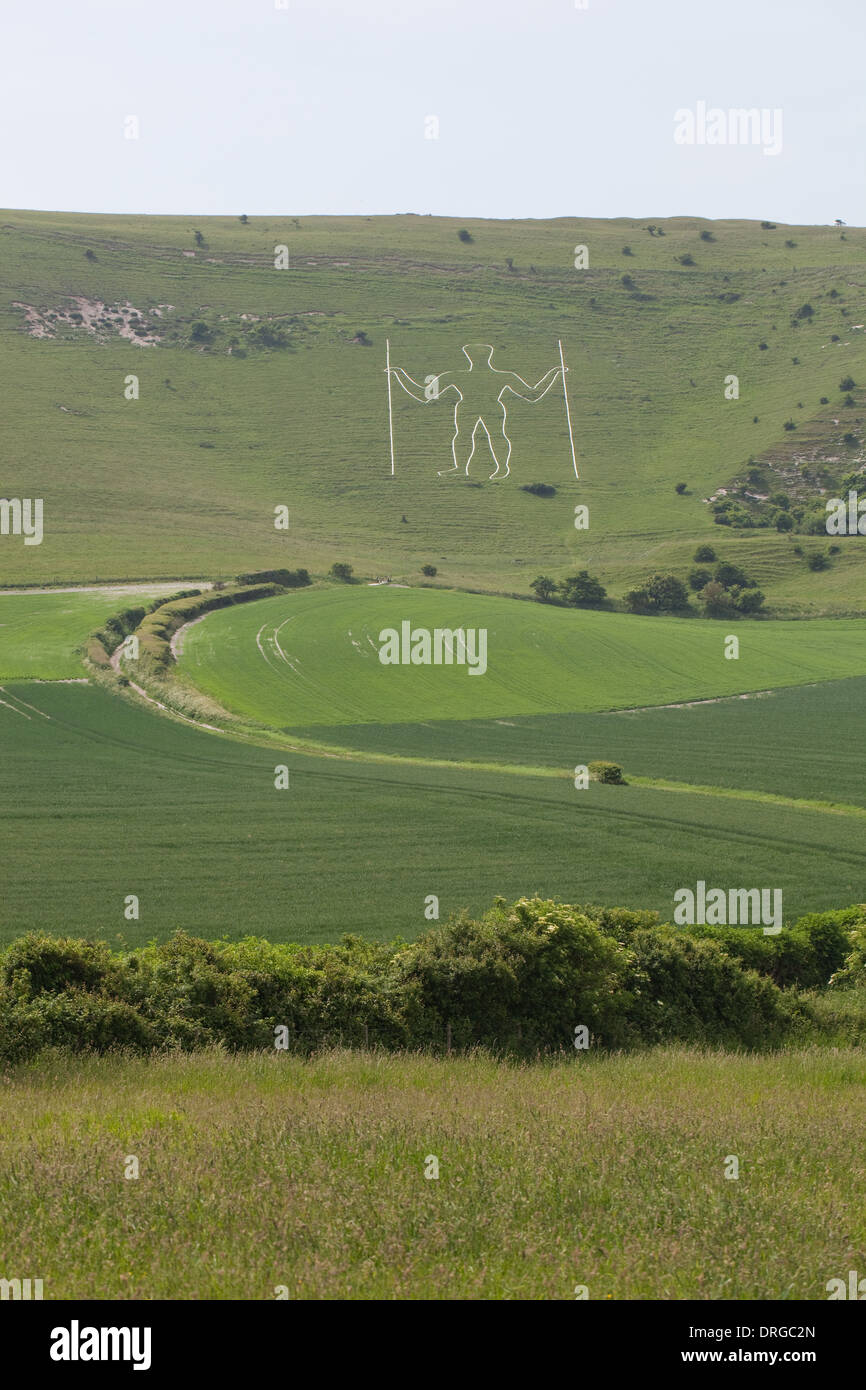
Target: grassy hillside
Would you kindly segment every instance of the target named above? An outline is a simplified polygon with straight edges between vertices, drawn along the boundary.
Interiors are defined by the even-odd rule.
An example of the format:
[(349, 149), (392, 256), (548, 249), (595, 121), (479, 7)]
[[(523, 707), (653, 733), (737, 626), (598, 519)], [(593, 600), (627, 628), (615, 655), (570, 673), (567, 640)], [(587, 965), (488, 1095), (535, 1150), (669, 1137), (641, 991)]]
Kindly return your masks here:
[[(430, 590), (343, 586), (303, 591), (212, 614), (186, 631), (179, 671), (229, 709), (282, 729), (302, 725), (482, 718), (606, 709), (705, 698), (866, 673), (866, 623), (861, 619), (805, 622), (738, 621), (739, 659), (725, 659), (725, 624), (563, 609), (530, 602)], [(467, 665), (384, 665), (379, 661), (380, 631), (399, 630), (404, 619), (419, 629), (486, 629), (487, 671), (471, 676)]]
[[(12, 1102), (0, 1139), (0, 1212), (7, 1269), (40, 1270), (46, 1298), (274, 1299), (358, 1299), (573, 1299), (580, 1284), (592, 1299), (826, 1300), (826, 1282), (860, 1266), (866, 1235), (863, 1210), (862, 1060), (856, 1049), (750, 1057), (672, 1049), (628, 1056), (512, 1067), (483, 1056), (444, 1059), (331, 1052), (306, 1062), (289, 1056), (203, 1054), (154, 1060), (52, 1059), (10, 1075), (6, 1089)], [(726, 1155), (739, 1157), (739, 1180), (725, 1181)], [(139, 1178), (124, 1180), (129, 1154), (139, 1159)], [(438, 1180), (424, 1179), (429, 1154), (439, 1160)]]
[[(432, 561), (446, 584), (522, 592), (540, 569), (559, 577), (579, 563), (598, 573), (616, 595), (657, 567), (687, 571), (696, 540), (710, 537), (725, 557), (746, 560), (773, 605), (791, 612), (858, 612), (864, 591), (862, 538), (843, 538), (830, 570), (812, 575), (789, 535), (715, 527), (704, 499), (743, 475), (750, 456), (762, 463), (766, 488), (810, 502), (862, 458), (863, 389), (845, 406), (840, 381), (866, 382), (866, 231), (688, 220), (466, 222), (471, 242), (459, 240), (460, 221), (411, 216), (387, 218), (150, 218), (0, 212), (0, 434), (6, 495), (44, 498), (46, 534), (40, 547), (7, 537), (0, 542), (0, 583), (229, 573), (259, 565), (304, 564), (315, 573), (344, 558), (361, 572), (412, 575)], [(558, 361), (557, 339), (565, 346), (580, 482), (574, 480), (560, 386), (535, 405), (511, 401), (512, 477), (491, 483), (492, 462), (479, 442), (469, 478), (436, 476), (451, 464), (452, 396), (424, 406), (394, 387), (395, 477), (390, 476), (384, 366), (386, 336), (395, 361), (417, 379), (464, 364), (460, 344), (480, 340), (496, 346), (495, 364), (534, 382)], [(540, 480), (556, 486), (556, 496), (541, 499), (519, 489)], [(273, 530), (274, 507), (289, 506), (289, 533)], [(577, 502), (590, 506), (590, 530), (573, 529)], [(739, 375), (740, 400), (724, 400), (724, 377)], [(589, 269), (574, 269), (575, 245), (589, 246)], [(290, 269), (274, 269), (276, 245), (289, 247)], [(139, 375), (139, 400), (124, 399), (129, 373)]]

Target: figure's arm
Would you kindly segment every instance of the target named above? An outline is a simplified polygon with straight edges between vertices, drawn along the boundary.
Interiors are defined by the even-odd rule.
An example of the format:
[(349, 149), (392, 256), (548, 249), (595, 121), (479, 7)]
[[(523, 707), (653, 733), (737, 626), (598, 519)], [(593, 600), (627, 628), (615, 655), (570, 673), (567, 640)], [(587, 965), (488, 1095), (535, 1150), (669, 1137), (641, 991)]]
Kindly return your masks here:
[(503, 388), (509, 390), (514, 394), (527, 401), (534, 403), (541, 399), (551, 387), (561, 372), (561, 367), (554, 367), (547, 372), (534, 387), (530, 387), (526, 382), (515, 373), (507, 373), (508, 379)]
[(449, 379), (453, 374), (449, 372), (444, 372), (440, 374), (427, 386), (414, 380), (404, 369), (397, 367), (391, 367), (391, 373), (407, 393), (415, 399), (423, 403), (434, 401), (453, 384)]

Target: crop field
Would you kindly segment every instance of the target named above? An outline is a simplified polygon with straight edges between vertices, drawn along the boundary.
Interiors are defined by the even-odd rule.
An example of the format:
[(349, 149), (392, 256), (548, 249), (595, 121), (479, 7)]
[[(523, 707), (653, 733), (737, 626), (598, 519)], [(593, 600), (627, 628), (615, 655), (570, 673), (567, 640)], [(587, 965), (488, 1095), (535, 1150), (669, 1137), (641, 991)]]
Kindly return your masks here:
[[(227, 708), (278, 728), (292, 729), (300, 725), (372, 722), (379, 724), (600, 710), (707, 698), (866, 673), (866, 620), (737, 623), (739, 658), (725, 659), (725, 628), (712, 622), (588, 612), (451, 592), (354, 586), (295, 593), (211, 614), (186, 632), (179, 671)], [(469, 665), (383, 665), (379, 656), (381, 630), (399, 631), (406, 620), (419, 629), (485, 629), (486, 669), (472, 676)]]
[(159, 585), (153, 585), (137, 595), (128, 595), (115, 589), (95, 593), (0, 594), (0, 681), (32, 678), (49, 680), (83, 678), (83, 673), (78, 650), (90, 632), (126, 604), (140, 603), (159, 594)]
[[(537, 892), (573, 902), (607, 902), (655, 909), (670, 919), (673, 888), (703, 880), (746, 885), (770, 883), (783, 889), (786, 917), (861, 900), (866, 867), (866, 822), (859, 803), (835, 813), (812, 806), (636, 785), (575, 790), (569, 767), (518, 771), (433, 765), (418, 758), (403, 764), (334, 757), (260, 748), (170, 720), (92, 685), (6, 683), (0, 713), (0, 836), (4, 865), (4, 907), (0, 941), (32, 928), (98, 936), (127, 946), (167, 936), (178, 926), (203, 937), (263, 935), (282, 941), (333, 941), (348, 931), (379, 938), (414, 937), (425, 928), (425, 898), (436, 893), (443, 917), (464, 908), (480, 912), (496, 896)], [(656, 736), (657, 776), (683, 782), (677, 761), (678, 735), (674, 726), (664, 747)], [(856, 796), (842, 783), (816, 789), (816, 800), (850, 800)], [(125, 920), (124, 903), (130, 893), (141, 900), (138, 921)], [(275, 789), (275, 767), (289, 766), (289, 789)]]
[(579, 762), (609, 758), (623, 766), (628, 778), (658, 778), (727, 791), (764, 793), (782, 797), (866, 806), (866, 778), (859, 759), (850, 755), (861, 738), (866, 679), (859, 677), (674, 706), (623, 711), (430, 721), (423, 724), (387, 723), (302, 727), (295, 732), (321, 746), (331, 745), (369, 755), (532, 767), (560, 772)]

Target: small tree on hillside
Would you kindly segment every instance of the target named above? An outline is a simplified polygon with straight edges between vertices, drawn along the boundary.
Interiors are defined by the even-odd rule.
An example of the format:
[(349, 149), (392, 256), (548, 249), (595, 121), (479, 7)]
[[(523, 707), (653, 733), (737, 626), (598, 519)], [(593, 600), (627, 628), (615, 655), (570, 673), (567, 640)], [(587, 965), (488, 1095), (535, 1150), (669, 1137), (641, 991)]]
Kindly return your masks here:
[(649, 578), (644, 585), (628, 592), (625, 597), (626, 604), (632, 612), (645, 614), (652, 613), (678, 612), (688, 607), (688, 593), (684, 584), (673, 575), (656, 573)]
[(584, 569), (574, 575), (564, 579), (558, 587), (564, 603), (575, 606), (592, 606), (602, 603), (606, 595), (606, 591), (597, 578), (589, 575), (588, 571)]
[(551, 578), (544, 575), (540, 575), (531, 583), (530, 587), (540, 601), (544, 602), (549, 600), (557, 590), (557, 583)]
[(353, 568), (350, 564), (343, 562), (336, 562), (330, 567), (329, 576), (342, 582), (350, 582), (353, 575)]

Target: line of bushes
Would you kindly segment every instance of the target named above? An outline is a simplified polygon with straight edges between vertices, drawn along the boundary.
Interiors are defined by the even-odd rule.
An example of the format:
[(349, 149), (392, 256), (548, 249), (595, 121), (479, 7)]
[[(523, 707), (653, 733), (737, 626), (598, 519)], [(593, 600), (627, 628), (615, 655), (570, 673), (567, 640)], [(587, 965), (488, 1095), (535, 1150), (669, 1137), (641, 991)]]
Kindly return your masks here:
[(350, 935), (332, 947), (276, 944), (257, 937), (208, 943), (178, 931), (170, 940), (122, 954), (97, 941), (29, 934), (0, 952), (0, 1062), (14, 1063), (53, 1046), (81, 1049), (190, 1049), (216, 1043), (231, 1049), (273, 1048), (280, 1035), (290, 1050), (305, 1052), (330, 1044), (462, 1050), (478, 1045), (506, 1055), (533, 1056), (571, 1048), (581, 1026), (600, 1048), (640, 1047), (671, 1041), (749, 1049), (776, 1046), (816, 1025), (816, 1013), (795, 987), (826, 986), (837, 971), (845, 984), (865, 983), (866, 906), (807, 917), (779, 937), (765, 937), (754, 929), (690, 931), (659, 923), (656, 913), (566, 905), (550, 900), (524, 898), (510, 905), (501, 899), (478, 921), (465, 915), (428, 931), (415, 942), (374, 942)]
[[(98, 668), (110, 668), (110, 655), (122, 641), (137, 629), (147, 615), (166, 605), (166, 600), (160, 597), (152, 601), (149, 605), (131, 607), (111, 616), (105, 620), (102, 628), (88, 636), (85, 646), (85, 656)], [(173, 595), (170, 603), (200, 595), (202, 591), (198, 589), (188, 589)]]
[(180, 592), (168, 600), (159, 599), (145, 607), (129, 608), (107, 619), (100, 630), (90, 635), (85, 646), (85, 655), (94, 666), (104, 669), (110, 666), (110, 657), (120, 643), (133, 632), (139, 639), (139, 662), (142, 675), (160, 677), (172, 663), (171, 638), (181, 626), (210, 611), (240, 603), (273, 596), (283, 591), (284, 586), (271, 582), (252, 585), (237, 585), (218, 590), (203, 591), (195, 589)]

